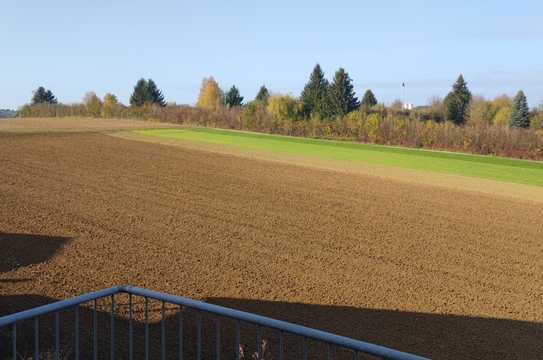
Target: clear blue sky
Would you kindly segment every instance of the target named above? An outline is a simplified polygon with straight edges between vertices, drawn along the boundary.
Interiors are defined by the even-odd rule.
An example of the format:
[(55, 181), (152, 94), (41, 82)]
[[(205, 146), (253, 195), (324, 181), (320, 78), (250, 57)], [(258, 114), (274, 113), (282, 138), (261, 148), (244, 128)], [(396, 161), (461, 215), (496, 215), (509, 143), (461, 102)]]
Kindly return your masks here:
[(0, 108), (16, 108), (29, 101), (33, 89), (41, 85), (49, 88), (65, 103), (80, 101), (86, 91), (93, 90), (100, 96), (111, 91), (126, 103), (136, 80), (141, 77), (152, 78), (163, 91), (167, 100), (182, 103), (194, 103), (203, 77), (213, 75), (223, 88), (236, 84), (247, 99), (252, 99), (261, 84), (266, 84), (270, 90), (298, 95), (315, 63), (319, 62), (329, 78), (338, 67), (345, 67), (352, 77), (359, 97), (366, 88), (372, 88), (379, 101), (388, 103), (402, 96), (401, 83), (405, 81), (408, 101), (423, 105), (433, 95), (444, 96), (459, 73), (463, 73), (473, 93), (491, 97), (503, 93), (512, 94), (523, 88), (532, 107), (543, 101), (543, 0), (497, 1), (475, 0), (435, 1), (355, 1), (194, 1), (128, 0), (67, 1), (5, 0), (0, 7)]

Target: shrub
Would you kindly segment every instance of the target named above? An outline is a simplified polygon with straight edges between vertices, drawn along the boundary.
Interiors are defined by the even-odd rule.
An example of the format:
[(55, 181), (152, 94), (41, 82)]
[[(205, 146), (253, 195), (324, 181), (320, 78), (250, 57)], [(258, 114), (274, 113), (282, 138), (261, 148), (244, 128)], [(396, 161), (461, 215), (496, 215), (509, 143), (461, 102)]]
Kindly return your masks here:
[[(115, 116), (121, 118), (139, 118), (193, 126), (213, 127), (319, 138), (346, 139), (372, 143), (467, 152), (479, 154), (488, 154), (537, 160), (543, 160), (543, 130), (529, 129), (510, 129), (507, 125), (511, 108), (505, 107), (500, 109), (493, 119), (499, 124), (490, 124), (482, 122), (469, 122), (464, 126), (457, 126), (450, 122), (420, 121), (417, 112), (413, 111), (406, 115), (389, 112), (383, 107), (368, 114), (362, 111), (355, 111), (344, 116), (331, 119), (321, 119), (317, 114), (309, 118), (302, 117), (302, 106), (299, 100), (287, 95), (277, 95), (270, 97), (267, 107), (261, 101), (252, 101), (243, 107), (223, 108), (213, 110), (183, 105), (170, 105), (164, 106), (148, 104), (141, 107), (125, 107), (120, 104)], [(26, 105), (19, 110), (18, 116), (44, 117), (59, 116), (92, 116), (84, 104), (64, 105), (40, 104), (35, 106)], [(532, 113), (532, 118), (542, 113)], [(539, 122), (535, 121), (532, 126)]]

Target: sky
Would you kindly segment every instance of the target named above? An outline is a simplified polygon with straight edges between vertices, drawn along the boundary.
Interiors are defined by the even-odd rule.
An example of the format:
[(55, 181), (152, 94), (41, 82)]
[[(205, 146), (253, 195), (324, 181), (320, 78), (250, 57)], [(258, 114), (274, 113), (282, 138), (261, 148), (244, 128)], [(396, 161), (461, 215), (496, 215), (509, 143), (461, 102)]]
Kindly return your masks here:
[(100, 96), (110, 91), (126, 104), (138, 78), (152, 78), (162, 90), (167, 101), (188, 104), (196, 102), (202, 78), (212, 75), (224, 90), (235, 84), (247, 101), (253, 99), (262, 83), (273, 92), (299, 95), (315, 64), (319, 62), (329, 79), (339, 67), (345, 68), (353, 80), (356, 92), (360, 96), (370, 87), (379, 101), (387, 103), (403, 97), (401, 83), (406, 83), (405, 100), (416, 105), (426, 104), (434, 96), (444, 97), (459, 74), (463, 74), (473, 94), (490, 98), (502, 94), (514, 95), (521, 88), (526, 94), (531, 107), (543, 102), (543, 0), (491, 1), (483, 0), (427, 1), (417, 0), (343, 1), (283, 1), (225, 1), (101, 0), (89, 1), (67, 0), (3, 0), (0, 9), (0, 108), (17, 108), (30, 101), (34, 88), (45, 85), (64, 103), (80, 102), (87, 91), (94, 91)]

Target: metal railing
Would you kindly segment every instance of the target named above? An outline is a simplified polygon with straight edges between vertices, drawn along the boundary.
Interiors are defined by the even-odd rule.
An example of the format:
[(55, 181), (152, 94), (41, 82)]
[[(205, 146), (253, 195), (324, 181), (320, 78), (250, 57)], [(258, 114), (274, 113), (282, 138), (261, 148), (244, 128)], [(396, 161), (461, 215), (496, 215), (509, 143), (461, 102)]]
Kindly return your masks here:
[[(68, 330), (71, 344), (70, 358), (78, 359), (83, 358), (100, 359), (108, 357), (113, 360), (118, 356), (117, 350), (120, 343), (128, 359), (172, 358), (181, 359), (189, 358), (186, 353), (189, 346), (184, 346), (188, 335), (182, 318), (190, 309), (195, 315), (192, 351), (192, 357), (198, 360), (209, 358), (219, 359), (225, 356), (225, 344), (221, 342), (221, 318), (233, 322), (229, 335), (233, 336), (228, 358), (233, 358), (237, 360), (270, 358), (281, 360), (285, 358), (286, 335), (295, 336), (302, 341), (301, 355), (295, 358), (309, 359), (310, 341), (314, 342), (318, 352), (326, 359), (334, 358), (334, 349), (342, 349), (350, 354), (352, 359), (361, 359), (363, 354), (385, 359), (410, 360), (425, 359), (422, 357), (366, 342), (303, 326), (258, 315), (190, 299), (131, 286), (116, 286), (68, 299), (37, 307), (0, 318), (0, 328), (8, 337), (7, 341), (2, 342), (7, 345), (0, 349), (0, 359), (20, 359), (20, 344), (18, 344), (19, 326), (22, 322), (30, 322), (31, 326), (25, 329), (32, 331), (31, 340), (24, 345), (31, 347), (30, 352), (33, 359), (37, 360), (43, 357), (39, 347), (48, 349), (48, 358), (61, 359), (61, 328), (66, 333), (65, 324), (61, 324), (60, 312), (73, 311), (69, 318), (63, 317), (64, 323), (68, 322), (73, 323), (72, 330)], [(105, 338), (109, 345), (109, 356), (99, 349), (98, 300), (108, 299), (108, 333)], [(256, 331), (254, 352), (248, 357), (244, 352), (241, 342), (241, 324), (250, 324)], [(153, 339), (153, 346), (159, 349), (160, 356), (151, 356), (150, 301), (158, 302), (160, 306), (157, 315), (156, 323), (158, 328)], [(143, 342), (137, 341), (141, 351), (135, 350), (135, 297), (143, 299), (139, 304), (143, 309), (137, 313), (143, 317)], [(212, 345), (208, 349), (212, 356), (204, 356), (203, 314), (214, 316), (209, 327), (213, 333)], [(121, 318), (116, 300), (123, 295), (128, 298), (125, 308), (126, 328), (121, 340), (116, 324)], [(87, 353), (81, 351), (81, 310), (84, 306), (87, 313), (90, 331), (84, 334)], [(264, 329), (270, 329), (277, 334), (273, 352), (264, 346), (263, 335)], [(41, 344), (44, 330), (40, 323), (45, 316), (49, 317), (45, 330), (49, 333), (46, 347)], [(172, 319), (166, 319), (167, 306), (175, 305), (175, 327), (170, 326)], [(104, 331), (102, 330), (100, 345), (104, 344)], [(173, 338), (176, 346), (167, 346), (167, 340), (170, 344)]]

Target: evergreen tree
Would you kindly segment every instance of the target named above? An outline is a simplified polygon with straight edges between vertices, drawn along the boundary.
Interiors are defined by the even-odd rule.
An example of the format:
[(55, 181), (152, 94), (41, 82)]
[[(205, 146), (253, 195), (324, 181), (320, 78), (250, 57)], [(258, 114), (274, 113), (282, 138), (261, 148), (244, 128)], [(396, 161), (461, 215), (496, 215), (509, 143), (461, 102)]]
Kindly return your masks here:
[(374, 106), (378, 103), (376, 98), (370, 88), (365, 93), (362, 99), (361, 103), (361, 107), (364, 111), (368, 111)]
[(165, 106), (166, 104), (164, 97), (161, 91), (152, 79), (148, 79), (147, 84), (147, 90), (148, 96), (153, 104), (156, 104), (161, 106)]
[(241, 105), (243, 101), (243, 97), (241, 96), (240, 95), (239, 90), (235, 87), (237, 86), (232, 86), (225, 96), (225, 105), (228, 107), (242, 106)]
[(262, 102), (263, 104), (267, 104), (270, 94), (266, 86), (262, 85), (257, 94), (255, 100)]
[(513, 100), (512, 109), (509, 123), (511, 128), (530, 128), (530, 118), (529, 109), (526, 97), (522, 90), (517, 93), (517, 94)]
[(141, 106), (150, 101), (151, 100), (148, 96), (147, 87), (148, 89), (147, 82), (145, 79), (141, 78), (137, 83), (134, 88), (133, 92), (130, 98), (130, 105), (133, 106)]
[(163, 94), (158, 88), (155, 83), (152, 79), (146, 80), (142, 78), (136, 83), (134, 90), (130, 98), (130, 104), (133, 106), (141, 106), (147, 103), (156, 104), (162, 106), (166, 105)]
[(50, 104), (57, 104), (58, 102), (56, 98), (52, 92), (51, 90), (47, 90), (46, 93), (46, 102)]
[(458, 125), (464, 124), (468, 120), (469, 114), (469, 106), (471, 99), (471, 93), (467, 87), (467, 85), (462, 75), (460, 75), (454, 85), (452, 91), (448, 94), (444, 100), (444, 102), (446, 109), (446, 118), (451, 121)]
[(44, 103), (53, 104), (57, 104), (58, 102), (56, 98), (51, 91), (52, 90), (47, 90), (42, 86), (38, 87), (33, 93), (33, 96), (31, 102), (32, 105), (40, 104)]
[(32, 105), (38, 104), (46, 102), (46, 89), (43, 87), (41, 86), (33, 92), (32, 102), (31, 100)]
[(336, 71), (333, 82), (329, 87), (330, 107), (331, 105), (330, 113), (331, 115), (342, 116), (358, 108), (359, 104), (358, 100), (355, 94), (351, 79), (346, 71), (342, 67)]
[(327, 80), (325, 79), (324, 74), (319, 64), (316, 64), (310, 76), (309, 82), (305, 86), (300, 97), (304, 105), (306, 114), (311, 115), (318, 115), (321, 117), (327, 117), (330, 112), (330, 106), (328, 92), (329, 84)]

